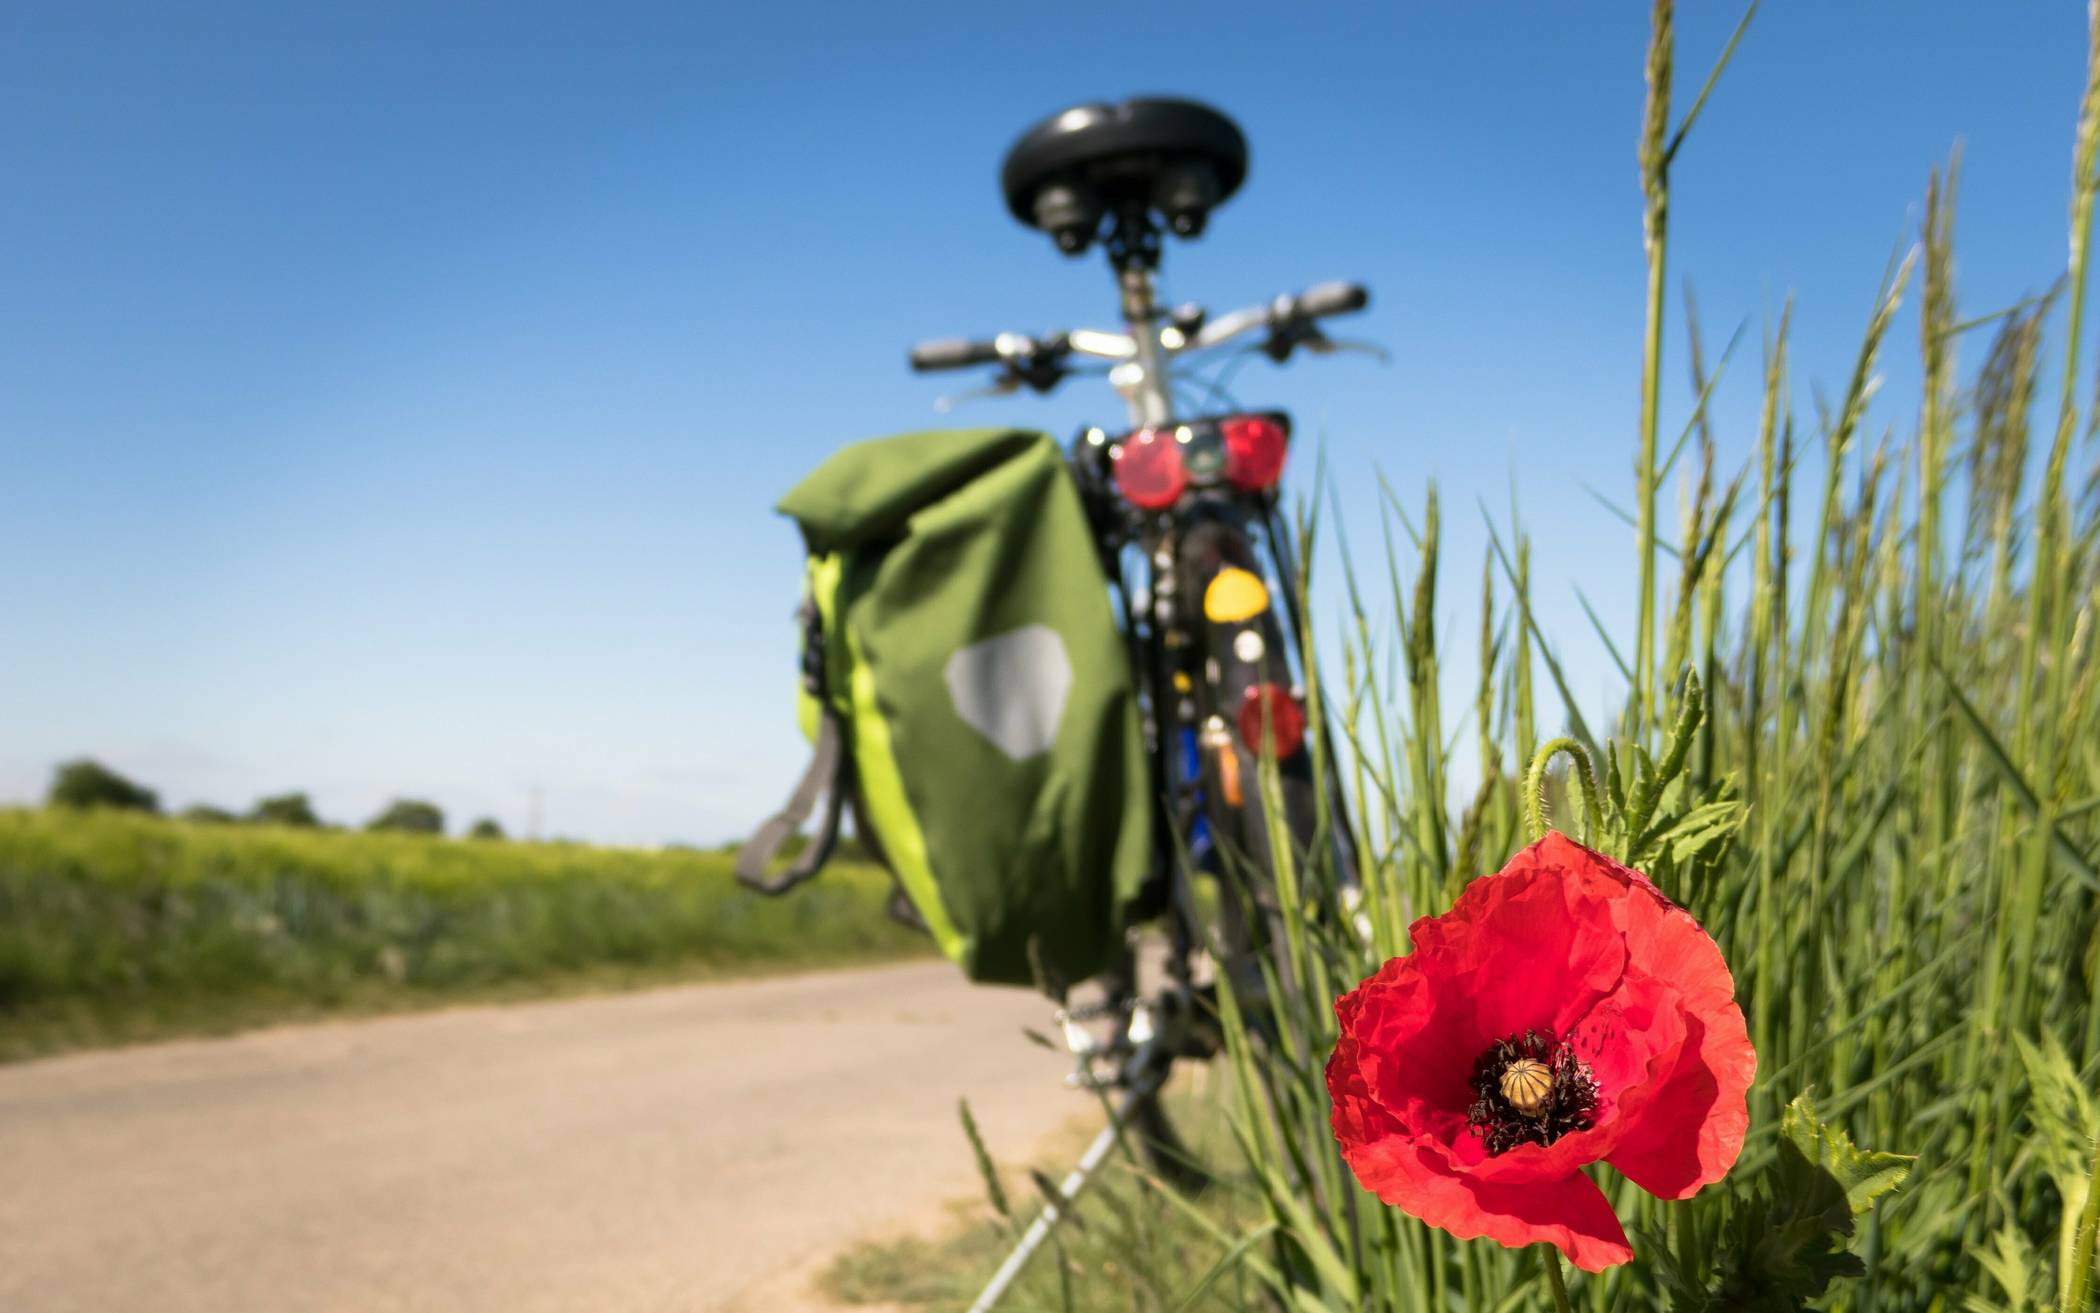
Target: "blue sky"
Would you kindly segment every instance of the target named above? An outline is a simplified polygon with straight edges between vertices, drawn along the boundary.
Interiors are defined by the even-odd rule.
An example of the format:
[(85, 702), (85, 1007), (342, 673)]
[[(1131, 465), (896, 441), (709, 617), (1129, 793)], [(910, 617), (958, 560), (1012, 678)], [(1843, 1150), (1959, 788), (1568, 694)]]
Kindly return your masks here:
[[(1205, 97), (1239, 118), (1254, 146), (1251, 179), (1199, 242), (1169, 250), (1167, 292), (1221, 310), (1332, 277), (1365, 280), (1377, 298), (1358, 326), (1396, 356), (1247, 367), (1241, 398), (1290, 408), (1324, 445), (1360, 557), (1376, 557), (1374, 467), (1414, 501), (1434, 477), (1446, 507), (1444, 630), (1470, 648), (1483, 538), (1475, 499), (1505, 508), (1511, 476), (1540, 557), (1540, 598), (1583, 698), (1611, 697), (1610, 666), (1572, 598), (1578, 582), (1622, 634), (1631, 611), (1630, 533), (1579, 491), (1585, 480), (1624, 497), (1634, 448), (1643, 272), (1634, 150), (1647, 5), (1165, 6), (856, 5), (10, 4), (0, 54), (0, 799), (34, 798), (58, 759), (93, 753), (185, 804), (307, 788), (328, 818), (360, 822), (398, 793), (524, 828), (536, 792), (546, 833), (631, 842), (727, 840), (779, 801), (803, 758), (789, 707), (798, 541), (770, 504), (841, 442), (940, 422), (902, 353), (918, 337), (1108, 324), (1115, 307), (1105, 267), (1065, 260), (1004, 215), (994, 171), (1016, 132), (1067, 103), (1156, 90)], [(2085, 15), (2073, 2), (1794, 4), (1762, 11), (1677, 166), (1671, 298), (1693, 280), (1712, 352), (1747, 320), (1745, 345), (1715, 404), (1724, 460), (1748, 453), (1761, 318), (1796, 294), (1796, 398), (1841, 387), (1888, 253), (1912, 232), (1929, 167), (1966, 143), (1957, 250), (1964, 313), (1998, 309), (2059, 275)], [(1071, 429), (1120, 412), (1105, 387), (1075, 383), (1054, 399), (987, 403), (955, 418)], [(1739, 11), (1696, 2), (1679, 15), (1681, 104), (1703, 75)], [(1915, 318), (1897, 325), (1872, 428), (1915, 426)], [(1666, 432), (1689, 411), (1681, 338), (1671, 336)]]

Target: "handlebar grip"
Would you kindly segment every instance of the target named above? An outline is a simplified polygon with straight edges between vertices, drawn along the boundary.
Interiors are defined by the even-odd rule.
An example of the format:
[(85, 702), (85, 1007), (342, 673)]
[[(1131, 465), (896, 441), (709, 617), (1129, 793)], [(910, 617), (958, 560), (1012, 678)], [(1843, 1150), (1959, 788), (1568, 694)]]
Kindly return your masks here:
[(998, 362), (1001, 358), (994, 342), (962, 339), (944, 339), (918, 343), (910, 349), (910, 364), (913, 369), (921, 372), (965, 368), (976, 365)]
[(1295, 308), (1298, 314), (1306, 318), (1316, 318), (1362, 310), (1368, 305), (1369, 291), (1361, 284), (1338, 281), (1320, 284), (1300, 293), (1295, 299)]

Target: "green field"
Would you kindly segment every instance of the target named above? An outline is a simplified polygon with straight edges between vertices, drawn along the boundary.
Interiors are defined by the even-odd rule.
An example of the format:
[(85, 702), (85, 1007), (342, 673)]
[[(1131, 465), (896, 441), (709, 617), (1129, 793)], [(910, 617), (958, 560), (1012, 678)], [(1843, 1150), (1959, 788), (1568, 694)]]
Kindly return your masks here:
[(286, 1017), (894, 958), (927, 951), (930, 941), (890, 921), (882, 911), (890, 879), (876, 868), (842, 864), (785, 899), (763, 899), (734, 884), (727, 854), (188, 823), (126, 813), (0, 809), (0, 1060), (79, 1045), (199, 1030), (222, 1030)]

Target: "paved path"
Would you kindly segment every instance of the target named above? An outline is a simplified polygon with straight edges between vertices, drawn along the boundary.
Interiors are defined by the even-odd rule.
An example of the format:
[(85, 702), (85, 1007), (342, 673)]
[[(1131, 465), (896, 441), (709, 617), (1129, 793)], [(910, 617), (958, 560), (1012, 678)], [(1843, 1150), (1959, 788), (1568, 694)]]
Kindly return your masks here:
[(777, 1310), (798, 1306), (815, 1261), (868, 1232), (938, 1216), (940, 1202), (974, 1190), (975, 1169), (955, 1116), (955, 1099), (967, 1095), (996, 1157), (1026, 1158), (1040, 1137), (1087, 1107), (1059, 1083), (1068, 1061), (1023, 1039), (1019, 1026), (1047, 1027), (1048, 1004), (1028, 991), (967, 988), (951, 965), (942, 962), (275, 1029), (224, 1039), (167, 1043), (0, 1067), (0, 1309), (7, 1313), (316, 1311), (472, 1313)]

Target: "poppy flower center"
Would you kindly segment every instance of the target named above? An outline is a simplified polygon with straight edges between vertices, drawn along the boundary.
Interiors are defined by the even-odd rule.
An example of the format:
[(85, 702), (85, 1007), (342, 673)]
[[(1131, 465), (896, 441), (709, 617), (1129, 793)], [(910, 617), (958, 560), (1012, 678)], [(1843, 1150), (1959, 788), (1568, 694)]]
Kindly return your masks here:
[(1489, 1155), (1498, 1155), (1525, 1143), (1548, 1145), (1571, 1131), (1587, 1130), (1594, 1124), (1599, 1088), (1588, 1066), (1581, 1061), (1566, 1042), (1528, 1030), (1495, 1042), (1477, 1059), (1469, 1082), (1477, 1097), (1467, 1113), (1471, 1132), (1483, 1141)]

